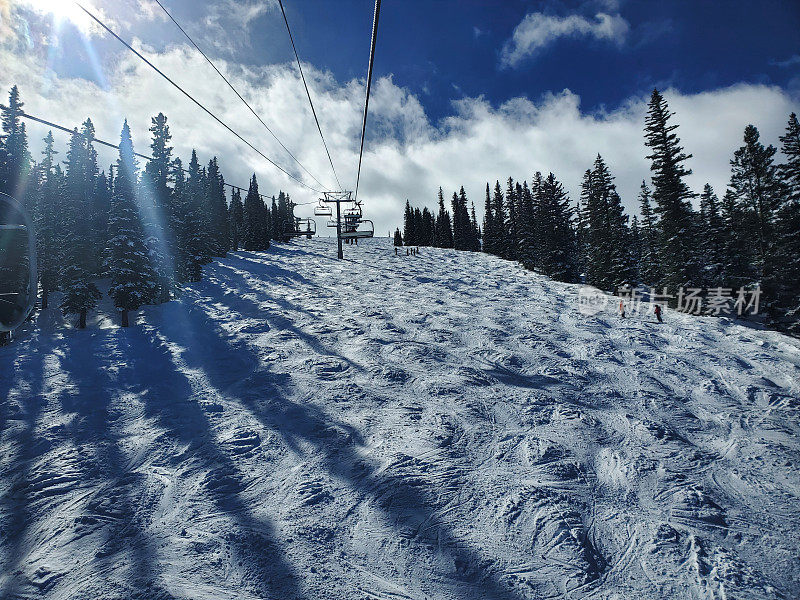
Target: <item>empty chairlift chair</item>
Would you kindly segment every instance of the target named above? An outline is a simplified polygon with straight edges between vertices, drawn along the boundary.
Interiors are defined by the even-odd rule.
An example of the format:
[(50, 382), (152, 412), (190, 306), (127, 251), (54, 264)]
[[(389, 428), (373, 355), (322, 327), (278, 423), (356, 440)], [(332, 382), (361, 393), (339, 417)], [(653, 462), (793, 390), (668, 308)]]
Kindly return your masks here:
[(34, 231), (30, 217), (25, 210), (16, 200), (0, 192), (0, 332), (10, 332), (23, 323), (33, 308), (37, 296), (36, 241)]

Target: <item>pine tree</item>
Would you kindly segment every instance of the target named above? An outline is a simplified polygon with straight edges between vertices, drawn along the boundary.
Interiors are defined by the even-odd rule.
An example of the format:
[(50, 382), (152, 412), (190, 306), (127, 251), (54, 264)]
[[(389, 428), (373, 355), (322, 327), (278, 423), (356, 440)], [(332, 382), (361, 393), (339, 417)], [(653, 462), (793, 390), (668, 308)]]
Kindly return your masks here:
[(20, 98), (19, 91), (16, 85), (10, 90), (8, 105), (0, 105), (0, 119), (3, 135), (0, 135), (0, 191), (10, 195), (21, 201), (25, 193), (25, 188), (31, 168), (31, 158), (28, 148), (26, 127), (22, 120), (23, 109), (24, 105)]
[(778, 326), (796, 335), (800, 335), (800, 127), (796, 114), (792, 113), (789, 118), (785, 135), (780, 137), (782, 152), (787, 161), (778, 168), (784, 188), (784, 199), (776, 214), (776, 224), (775, 261), (777, 266), (775, 274), (775, 292), (774, 313)]
[(640, 209), (642, 217), (640, 229), (640, 242), (641, 248), (638, 269), (640, 282), (650, 286), (655, 286), (657, 282), (661, 281), (662, 276), (657, 255), (658, 239), (657, 224), (650, 201), (651, 196), (650, 189), (643, 180), (639, 196)]
[(492, 204), (491, 200), (489, 183), (487, 182), (486, 186), (483, 229), (483, 251), (490, 254), (496, 254), (496, 242), (494, 220), (492, 209)]
[(404, 212), (403, 237), (406, 245), (414, 245), (415, 236), (413, 231), (414, 223), (414, 219), (413, 210), (408, 199), (407, 198)]
[(506, 258), (510, 260), (516, 260), (518, 251), (518, 208), (519, 200), (516, 187), (512, 178), (510, 176), (507, 181), (507, 188), (505, 198), (507, 221), (505, 225), (506, 239)]
[[(245, 250), (254, 251), (266, 250), (269, 246), (269, 241), (265, 239), (264, 204), (259, 194), (258, 187), (258, 183), (255, 175), (253, 175), (243, 207), (244, 211), (243, 222), (243, 237), (242, 235), (243, 246)], [(279, 221), (281, 218), (281, 207), (286, 211), (285, 202), (286, 204), (285, 196), (282, 191), (279, 196)]]
[(242, 242), (243, 228), (243, 205), (241, 197), (241, 190), (238, 188), (234, 188), (229, 208), (229, 218), (230, 246), (233, 251), (238, 251)]
[(126, 120), (122, 130), (109, 226), (111, 235), (108, 252), (111, 283), (108, 293), (117, 308), (121, 310), (122, 326), (128, 327), (128, 311), (137, 310), (153, 296), (156, 286), (144, 240), (144, 233), (137, 209), (136, 193), (137, 187), (137, 167), (130, 134), (130, 130)]
[(174, 258), (176, 247), (173, 225), (170, 221), (170, 217), (173, 213), (171, 205), (172, 195), (169, 185), (172, 148), (168, 145), (171, 138), (167, 119), (162, 112), (151, 119), (151, 148), (152, 160), (147, 163), (140, 179), (139, 194), (139, 204), (145, 231), (145, 241), (156, 285), (153, 296), (149, 301), (160, 303), (170, 300), (175, 289), (176, 282)]
[(439, 211), (436, 220), (436, 231), (437, 247), (444, 248), (453, 248), (453, 232), (451, 222), (450, 214), (445, 208), (442, 188), (440, 186), (438, 194)]
[(203, 216), (203, 204), (204, 174), (200, 167), (197, 153), (193, 150), (188, 169), (188, 174), (183, 194), (182, 202), (185, 208), (185, 219), (184, 234), (182, 238), (182, 254), (184, 258), (183, 271), (183, 280), (193, 282), (202, 279), (202, 266), (205, 260), (204, 251), (207, 245), (206, 241), (205, 220)]
[(400, 231), (397, 227), (396, 230), (394, 234), (394, 246), (403, 246), (403, 239)]
[(775, 214), (781, 203), (783, 189), (774, 162), (775, 148), (771, 145), (764, 147), (759, 140), (759, 131), (752, 125), (747, 125), (744, 134), (744, 145), (735, 152), (731, 164), (732, 170), (730, 187), (741, 209), (746, 223), (751, 227), (754, 275), (757, 280), (766, 283), (773, 278), (774, 268)]
[(420, 239), (420, 245), (427, 246), (434, 246), (434, 234), (435, 224), (433, 215), (427, 207), (424, 207), (421, 216), (420, 231), (419, 235)]
[(539, 248), (541, 255), (541, 269), (544, 274), (561, 281), (573, 282), (577, 280), (577, 260), (574, 233), (571, 225), (572, 215), (569, 199), (561, 184), (551, 172), (541, 185), (541, 211), (540, 216), (542, 232), (541, 244)]
[(535, 266), (536, 244), (534, 226), (534, 209), (533, 196), (526, 180), (519, 190), (518, 194), (519, 198), (518, 231), (518, 245), (517, 260), (527, 269), (533, 270)]
[[(64, 249), (61, 266), (61, 278), (63, 285), (64, 297), (60, 307), (65, 314), (79, 314), (79, 328), (85, 328), (88, 311), (96, 307), (101, 295), (92, 279), (93, 248), (91, 243), (90, 198), (90, 192), (93, 188), (96, 175), (96, 157), (93, 153), (92, 138), (79, 132), (77, 128), (72, 133), (66, 160), (65, 202), (61, 212), (65, 230)], [(89, 128), (84, 127), (84, 133)]]
[[(209, 163), (207, 171), (206, 196), (208, 208), (210, 212), (209, 216), (210, 234), (209, 238), (211, 255), (217, 257), (224, 257), (229, 250), (230, 236), (228, 216), (228, 208), (224, 188), (224, 179), (219, 169), (217, 158), (215, 156)], [(266, 226), (265, 222), (262, 227)]]
[(272, 231), (272, 240), (279, 241), (281, 240), (282, 230), (281, 232), (280, 226), (277, 203), (274, 195), (271, 199), (271, 210), (270, 208)]
[(62, 248), (59, 237), (58, 215), (64, 206), (63, 193), (63, 177), (55, 159), (54, 138), (51, 130), (44, 139), (45, 148), (42, 153), (44, 157), (40, 165), (40, 175), (37, 188), (38, 196), (34, 213), (34, 218), (37, 236), (37, 254), (39, 283), (41, 291), (41, 308), (48, 308), (50, 293), (58, 288), (58, 275)]
[(498, 180), (496, 183), (492, 200), (492, 208), (494, 231), (494, 253), (501, 258), (506, 258), (509, 254), (509, 244), (507, 227), (507, 214), (505, 208), (504, 196)]
[(695, 237), (693, 212), (690, 201), (694, 196), (684, 179), (692, 173), (682, 164), (692, 156), (684, 153), (678, 137), (674, 132), (678, 125), (669, 125), (669, 119), (675, 114), (670, 112), (666, 101), (657, 90), (653, 90), (645, 122), (645, 142), (652, 152), (647, 157), (651, 162), (655, 211), (659, 218), (659, 242), (658, 255), (663, 276), (659, 284), (665, 286), (674, 293), (682, 286), (687, 287), (697, 283), (698, 275), (694, 249)]
[(474, 202), (471, 203), (470, 218), (470, 250), (477, 252), (481, 252), (481, 232), (477, 220)]
[(710, 184), (706, 183), (700, 198), (700, 228), (701, 234), (699, 242), (704, 260), (703, 269), (704, 274), (703, 279), (707, 287), (720, 287), (723, 283), (721, 276), (724, 261), (723, 257), (725, 240), (719, 200)]

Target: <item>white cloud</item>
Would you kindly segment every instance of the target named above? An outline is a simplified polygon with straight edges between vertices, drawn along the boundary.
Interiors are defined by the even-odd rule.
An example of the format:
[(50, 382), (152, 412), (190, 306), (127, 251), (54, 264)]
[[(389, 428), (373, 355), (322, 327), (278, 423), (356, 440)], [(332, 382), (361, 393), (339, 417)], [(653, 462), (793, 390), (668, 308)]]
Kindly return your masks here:
[(505, 43), (501, 53), (501, 67), (514, 67), (526, 58), (560, 38), (581, 36), (610, 41), (619, 44), (623, 43), (629, 30), (629, 23), (618, 14), (598, 13), (593, 20), (574, 14), (564, 17), (546, 15), (538, 12), (527, 14), (514, 31), (511, 38)]
[(800, 53), (792, 56), (785, 60), (781, 61), (774, 60), (769, 62), (771, 65), (776, 66), (783, 68), (788, 68), (793, 66), (800, 65)]
[[(416, 205), (434, 206), (440, 184), (448, 196), (462, 184), (481, 215), (485, 184), (510, 177), (530, 180), (536, 170), (553, 171), (576, 200), (583, 171), (591, 165), (598, 151), (607, 159), (627, 208), (635, 209), (639, 184), (650, 175), (642, 134), (647, 95), (634, 97), (617, 110), (596, 114), (581, 112), (579, 97), (568, 90), (536, 100), (516, 98), (494, 107), (483, 98), (465, 98), (454, 103), (454, 115), (433, 126), (417, 97), (388, 78), (380, 78), (374, 84), (360, 192), (367, 218), (373, 219), (380, 235), (400, 224), (406, 198)], [(28, 112), (73, 127), (90, 115), (100, 137), (116, 143), (124, 117), (130, 121), (137, 151), (148, 153), (150, 117), (162, 110), (169, 118), (176, 154), (186, 160), (194, 147), (204, 162), (217, 154), (227, 181), (243, 186), (256, 171), (263, 193), (270, 195), (284, 188), (299, 202), (315, 201), (316, 195), (291, 181), (242, 144), (129, 53), (105, 62), (107, 90), (81, 79), (60, 78), (45, 71), (39, 53), (0, 49), (0, 90), (4, 95), (13, 83), (19, 84)], [(698, 192), (707, 180), (721, 193), (728, 182), (731, 153), (740, 145), (744, 126), (751, 122), (759, 128), (764, 142), (777, 145), (790, 111), (799, 109), (794, 99), (778, 87), (743, 84), (693, 95), (665, 89), (685, 149), (694, 155), (688, 166), (694, 169), (689, 185)], [(333, 185), (333, 177), (294, 65), (288, 64), (252, 69), (220, 61), (219, 66), (303, 164), (327, 185)], [(301, 171), (196, 53), (184, 45), (150, 57), (163, 70), (267, 154), (299, 176)], [(354, 186), (364, 90), (363, 81), (339, 82), (330, 74), (308, 64), (303, 66), (342, 185)], [(33, 154), (38, 157), (47, 128), (29, 123)], [(106, 166), (115, 158), (111, 150), (99, 150)], [(59, 133), (59, 149), (63, 158), (67, 140)], [(303, 207), (298, 214), (311, 215), (311, 207)]]

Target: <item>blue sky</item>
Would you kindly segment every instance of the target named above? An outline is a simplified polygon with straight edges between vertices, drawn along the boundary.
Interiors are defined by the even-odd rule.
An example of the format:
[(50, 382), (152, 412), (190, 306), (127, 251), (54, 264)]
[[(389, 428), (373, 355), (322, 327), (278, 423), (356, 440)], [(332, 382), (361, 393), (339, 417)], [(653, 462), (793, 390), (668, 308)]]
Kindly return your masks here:
[[(640, 135), (645, 99), (654, 85), (667, 92), (688, 151), (695, 153), (695, 187), (710, 180), (721, 193), (727, 180), (727, 163), (748, 121), (758, 125), (767, 142), (776, 143), (789, 111), (800, 109), (800, 5), (796, 2), (695, 1), (647, 2), (600, 0), (585, 2), (539, 2), (520, 0), (384, 0), (376, 62), (375, 112), (369, 131), (363, 183), (382, 227), (398, 220), (405, 198), (432, 205), (439, 184), (448, 192), (462, 184), (480, 207), (485, 181), (509, 177), (530, 178), (535, 170), (553, 170), (575, 196), (580, 174), (598, 151), (605, 155), (618, 179), (627, 206), (635, 209), (635, 189), (649, 174)], [(256, 171), (264, 181), (261, 187), (292, 189), (292, 184), (222, 131), (138, 63), (116, 41), (90, 27), (61, 0), (0, 0), (0, 84), (19, 83), (30, 106), (47, 118), (75, 123), (91, 115), (101, 136), (114, 140), (122, 118), (130, 119), (137, 145), (146, 145), (149, 116), (163, 110), (172, 121), (176, 151), (183, 156), (195, 146), (206, 159), (218, 153), (228, 180), (247, 181), (247, 171)], [(327, 183), (332, 178), (302, 93), (277, 2), (263, 0), (161, 0), (238, 85), (305, 165)], [(285, 4), (337, 167), (352, 185), (373, 5), (371, 0), (286, 0)], [(151, 0), (87, 0), (118, 32), (144, 49), (151, 59), (282, 164), (289, 160), (224, 86)], [(54, 20), (48, 10), (57, 5), (67, 19)]]

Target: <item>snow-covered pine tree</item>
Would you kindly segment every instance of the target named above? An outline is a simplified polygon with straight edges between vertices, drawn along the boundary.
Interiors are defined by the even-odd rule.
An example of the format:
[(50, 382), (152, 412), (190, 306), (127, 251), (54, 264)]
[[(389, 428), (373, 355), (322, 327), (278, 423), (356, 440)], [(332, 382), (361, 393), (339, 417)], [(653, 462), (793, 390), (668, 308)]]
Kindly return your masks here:
[(242, 242), (243, 226), (243, 205), (241, 197), (241, 190), (238, 188), (234, 188), (229, 208), (229, 218), (230, 246), (233, 251), (238, 251)]
[(121, 136), (109, 227), (110, 235), (108, 255), (111, 284), (109, 288), (109, 294), (115, 305), (121, 312), (121, 323), (124, 328), (129, 325), (128, 311), (137, 310), (153, 296), (156, 286), (144, 240), (144, 233), (137, 208), (136, 194), (137, 186), (137, 167), (128, 124), (125, 120)]
[(66, 162), (65, 199), (61, 212), (65, 234), (60, 275), (65, 296), (60, 306), (64, 314), (79, 314), (79, 328), (85, 328), (88, 311), (96, 307), (101, 295), (93, 280), (93, 249), (91, 241), (90, 199), (97, 173), (96, 160), (93, 160), (91, 129), (85, 126), (83, 134), (76, 129), (72, 132)]
[(680, 140), (674, 132), (678, 125), (668, 123), (674, 113), (670, 112), (666, 101), (657, 89), (653, 89), (645, 121), (645, 143), (652, 151), (647, 157), (651, 162), (653, 193), (655, 211), (659, 218), (658, 235), (659, 244), (658, 253), (662, 275), (659, 286), (665, 286), (674, 294), (681, 286), (686, 287), (698, 284), (698, 271), (695, 245), (696, 241), (693, 210), (690, 201), (694, 196), (684, 179), (692, 173), (682, 164), (692, 156), (684, 153)]

